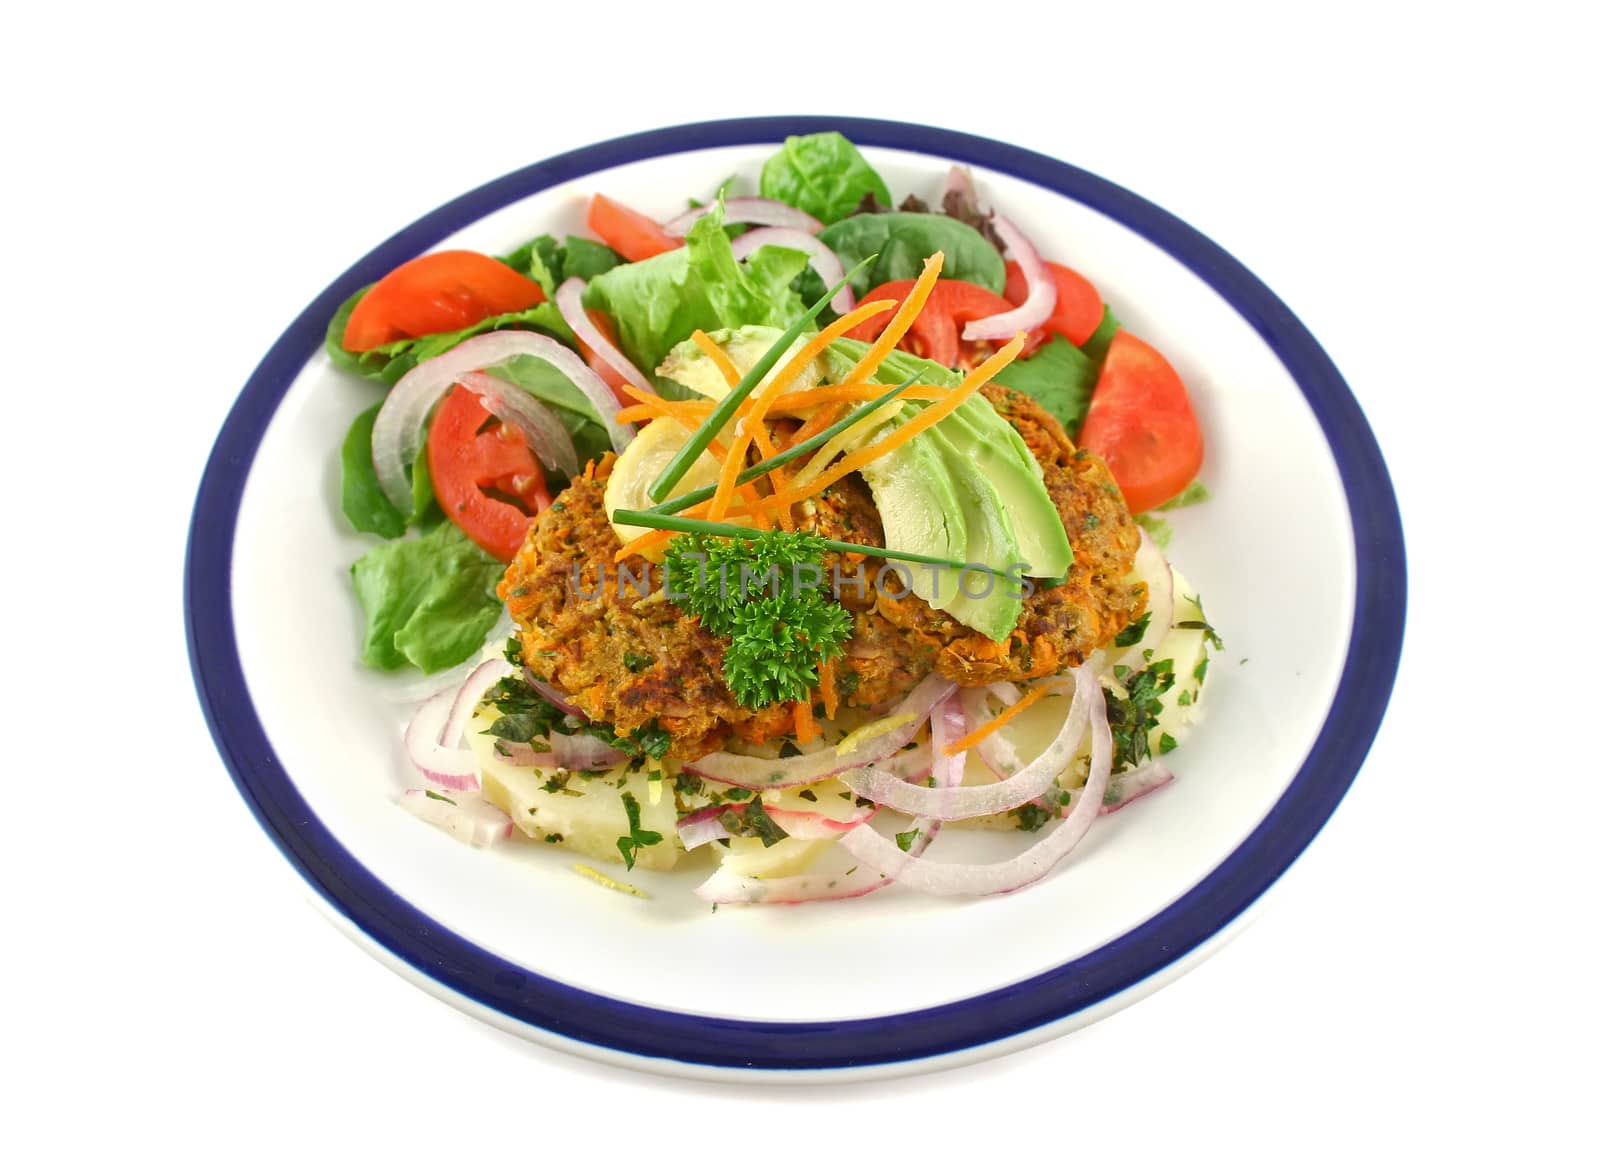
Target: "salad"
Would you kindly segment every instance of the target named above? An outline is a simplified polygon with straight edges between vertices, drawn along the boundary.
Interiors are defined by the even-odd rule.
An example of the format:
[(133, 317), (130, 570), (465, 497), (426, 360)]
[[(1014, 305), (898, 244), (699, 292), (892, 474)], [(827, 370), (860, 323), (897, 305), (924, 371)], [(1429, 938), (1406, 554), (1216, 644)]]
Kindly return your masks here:
[[(415, 258), (346, 301), (329, 323), (326, 347), (335, 364), (388, 390), (350, 426), (342, 445), (341, 509), (353, 528), (382, 538), (351, 569), (365, 624), (360, 659), (377, 670), (416, 669), (447, 681), (411, 717), (402, 744), (419, 781), (400, 804), (472, 846), (523, 836), (627, 871), (703, 868), (698, 894), (714, 905), (859, 897), (893, 883), (950, 897), (1009, 892), (1049, 875), (1097, 820), (1173, 780), (1163, 761), (1192, 722), (1217, 636), (1189, 584), (1167, 563), (1165, 510), (1202, 500), (1203, 436), (1181, 379), (1157, 349), (1121, 327), (1089, 279), (1048, 259), (955, 168), (933, 205), (911, 194), (896, 207), (884, 179), (844, 136), (824, 133), (791, 138), (762, 165), (755, 195), (731, 181), (664, 223), (593, 191), (585, 236), (539, 236), (508, 255), (442, 251)], [(1016, 855), (984, 865), (946, 859), (928, 848), (950, 826), (1029, 833)], [(590, 878), (642, 896), (645, 890), (581, 863)]]

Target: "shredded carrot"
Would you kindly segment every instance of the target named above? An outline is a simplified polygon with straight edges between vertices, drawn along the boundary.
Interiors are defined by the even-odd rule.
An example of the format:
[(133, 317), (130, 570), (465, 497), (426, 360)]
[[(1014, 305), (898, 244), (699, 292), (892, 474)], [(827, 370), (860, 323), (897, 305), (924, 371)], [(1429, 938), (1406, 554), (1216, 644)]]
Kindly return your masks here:
[(821, 432), (834, 423), (842, 406), (835, 404), (825, 404), (795, 432), (789, 441), (790, 445), (797, 444)]
[(826, 716), (831, 720), (835, 718), (839, 704), (835, 676), (834, 661), (821, 661), (818, 666), (819, 686)]
[(811, 740), (820, 735), (820, 730), (816, 723), (812, 710), (812, 704), (809, 696), (804, 700), (798, 700), (794, 702), (794, 719), (796, 738), (803, 743)]
[[(755, 427), (755, 441), (765, 460), (777, 454), (777, 450), (763, 423), (758, 422)], [(781, 496), (788, 486), (784, 471), (780, 466), (766, 474), (774, 496)], [(785, 531), (793, 531), (794, 521), (791, 507), (787, 505), (780, 505), (777, 511), (778, 522)]]
[(944, 262), (943, 251), (937, 251), (924, 261), (924, 267), (907, 298), (883, 331), (862, 356), (861, 360), (847, 375), (842, 385), (859, 385), (868, 381), (908, 331), (926, 303), (937, 281)]
[[(893, 390), (890, 385), (864, 384), (860, 385), (831, 385), (784, 394), (774, 400), (770, 413), (789, 413), (819, 405), (875, 400)], [(913, 385), (900, 395), (906, 399), (931, 401), (942, 398), (948, 390), (936, 385)]]
[(882, 439), (848, 454), (810, 483), (792, 488), (782, 497), (769, 497), (756, 504), (730, 509), (728, 515), (752, 516), (758, 509), (770, 513), (781, 500), (802, 501), (817, 495), (841, 478), (890, 453), (924, 430), (944, 419), (979, 388), (1014, 359), (1024, 344), (1025, 334), (1019, 333), (937, 402), (933, 403)]
[(691, 339), (707, 356), (722, 374), (730, 391), (736, 387), (742, 378), (742, 374), (723, 348), (714, 341), (702, 330), (697, 329), (692, 335)]
[(613, 558), (613, 563), (619, 563), (625, 559), (664, 543), (676, 534), (668, 530), (657, 529), (648, 531), (619, 548)]
[(1001, 728), (1045, 696), (1051, 690), (1049, 685), (1041, 684), (1027, 692), (1014, 704), (1006, 708), (987, 723), (969, 732), (959, 740), (946, 744), (942, 750), (945, 755), (953, 755), (972, 748), (988, 736)]

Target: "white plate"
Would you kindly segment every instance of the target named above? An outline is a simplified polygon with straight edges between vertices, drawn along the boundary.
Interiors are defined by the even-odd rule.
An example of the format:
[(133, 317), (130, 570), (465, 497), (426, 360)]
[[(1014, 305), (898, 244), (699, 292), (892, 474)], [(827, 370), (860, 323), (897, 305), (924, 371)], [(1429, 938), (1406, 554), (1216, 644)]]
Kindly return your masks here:
[[(197, 686), (224, 759), (257, 816), (337, 919), (397, 969), (460, 1006), (515, 1031), (611, 1060), (709, 1075), (840, 1077), (930, 1067), (1020, 1046), (1103, 1015), (1190, 965), (1262, 893), (1315, 835), (1357, 771), (1389, 697), (1404, 618), (1404, 566), (1398, 516), (1377, 446), (1344, 382), (1294, 316), (1243, 268), (1187, 226), (1133, 195), (1059, 162), (979, 138), (887, 122), (793, 119), (694, 125), (613, 141), (532, 166), (447, 204), (378, 248), (315, 300), (268, 353), (224, 426), (197, 499), (188, 566), (188, 619)], [(1041, 884), (1004, 898), (948, 903), (891, 888), (864, 900), (779, 908), (708, 908), (693, 898), (691, 874), (633, 876), (655, 899), (645, 902), (603, 890), (573, 872), (573, 856), (526, 843), (475, 853), (398, 810), (392, 796), (417, 782), (403, 761), (398, 736), (415, 680), (370, 672), (355, 660), (361, 624), (346, 569), (369, 546), (337, 512), (337, 448), (352, 417), (379, 397), (378, 386), (335, 372), (319, 345), (337, 303), (405, 259), (435, 247), (506, 251), (539, 232), (581, 232), (585, 199), (598, 190), (663, 219), (736, 173), (751, 190), (761, 162), (784, 135), (835, 126), (858, 142), (896, 194), (934, 198), (952, 158), (974, 166), (982, 199), (1002, 209), (1043, 251), (1090, 276), (1124, 325), (1161, 348), (1187, 381), (1207, 436), (1208, 503), (1174, 514), (1173, 560), (1199, 591), (1228, 648), (1212, 659), (1202, 721), (1169, 760), (1177, 784), (1095, 825), (1065, 866)], [(942, 838), (937, 855), (1009, 852), (1023, 833)]]

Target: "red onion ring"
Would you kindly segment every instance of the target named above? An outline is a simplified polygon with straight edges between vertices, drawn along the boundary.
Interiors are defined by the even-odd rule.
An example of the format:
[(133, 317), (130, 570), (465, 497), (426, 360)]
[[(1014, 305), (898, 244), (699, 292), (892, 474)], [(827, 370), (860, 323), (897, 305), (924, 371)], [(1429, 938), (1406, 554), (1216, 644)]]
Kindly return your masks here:
[[(838, 256), (822, 241), (810, 233), (799, 229), (782, 227), (770, 227), (749, 230), (733, 240), (732, 251), (736, 259), (743, 259), (762, 246), (771, 245), (807, 252), (810, 264), (825, 285), (832, 285), (844, 279), (845, 270)], [(831, 306), (841, 315), (854, 309), (856, 304), (852, 289), (847, 283), (836, 294)]]
[(419, 706), (405, 732), (404, 743), (412, 764), (426, 779), (445, 788), (470, 791), (478, 787), (478, 768), (475, 755), (469, 750), (442, 744), (441, 736), (460, 691), (452, 686), (434, 694)]
[(497, 365), (516, 356), (531, 356), (545, 361), (569, 379), (592, 403), (616, 450), (620, 452), (632, 438), (632, 429), (614, 421), (620, 405), (608, 386), (570, 349), (550, 337), (534, 332), (507, 330), (480, 334), (412, 368), (393, 388), (374, 421), (372, 436), (373, 463), (381, 488), (397, 509), (411, 508), (411, 486), (405, 470), (420, 450), (427, 418), (440, 397), (462, 376)]
[(489, 689), (504, 677), (516, 675), (517, 669), (507, 661), (497, 658), (481, 663), (460, 686), (440, 735), (438, 744), (447, 749), (458, 749), (465, 734), (466, 724)]
[(1147, 584), (1147, 607), (1150, 619), (1139, 642), (1129, 648), (1115, 651), (1108, 663), (1123, 670), (1123, 678), (1143, 670), (1149, 662), (1144, 653), (1154, 651), (1166, 637), (1172, 626), (1175, 616), (1175, 583), (1170, 564), (1150, 536), (1140, 528), (1141, 543), (1134, 560), (1134, 574)]
[(536, 751), (529, 745), (504, 741), (498, 742), (505, 752), (496, 754), (510, 763), (525, 767), (587, 771), (610, 769), (629, 760), (628, 754), (589, 734), (569, 734), (554, 730), (536, 739), (549, 747), (546, 751)]
[(445, 831), (457, 840), (474, 847), (486, 847), (511, 835), (514, 827), (507, 815), (483, 798), (479, 792), (445, 790), (441, 792), (430, 790), (408, 789), (396, 800), (399, 806), (420, 819)]
[[(840, 779), (846, 786), (861, 795), (908, 815), (951, 821), (1008, 811), (1031, 801), (1046, 791), (1072, 760), (1081, 745), (1091, 697), (1100, 695), (1099, 679), (1091, 673), (1073, 678), (1073, 702), (1065, 723), (1050, 745), (1025, 767), (1003, 779), (987, 785), (948, 788), (915, 786), (870, 766), (843, 774)], [(954, 714), (964, 725), (965, 717), (958, 704), (954, 705)], [(935, 757), (944, 745), (935, 740)]]
[(1055, 309), (1057, 293), (1054, 277), (1033, 246), (1005, 217), (995, 214), (992, 218), (993, 227), (1005, 245), (1007, 254), (1019, 264), (1028, 287), (1028, 295), (1022, 304), (1013, 309), (968, 322), (961, 336), (968, 341), (990, 341), (1010, 339), (1017, 331), (1035, 329), (1047, 321)]
[(864, 826), (847, 833), (839, 843), (863, 865), (916, 890), (939, 896), (975, 896), (1014, 891), (1043, 879), (1076, 846), (1098, 816), (1110, 774), (1113, 744), (1107, 719), (1105, 701), (1092, 665), (1083, 665), (1074, 671), (1075, 697), (1087, 698), (1091, 748), (1090, 772), (1083, 790), (1055, 830), (1012, 859), (990, 864), (967, 864), (931, 861), (900, 850), (895, 842)]
[[(1119, 776), (1112, 777), (1108, 783), (1101, 807), (1101, 814), (1105, 815), (1116, 811), (1160, 789), (1173, 781), (1176, 777), (1158, 760), (1152, 760)], [(1074, 800), (1080, 790), (1074, 790), (1073, 794)]]
[(472, 372), (463, 375), (457, 383), (477, 394), (492, 414), (523, 432), (533, 452), (545, 466), (572, 477), (580, 470), (580, 464), (574, 443), (568, 430), (545, 405), (518, 387), (483, 372)]
[[(780, 201), (762, 198), (745, 197), (730, 199), (724, 202), (724, 224), (743, 223), (797, 229), (813, 236), (824, 227), (821, 221), (800, 210)], [(668, 221), (661, 227), (669, 236), (686, 236), (694, 222), (711, 210), (714, 205), (708, 204), (691, 209)]]
[[(852, 817), (844, 820), (828, 816), (820, 810), (763, 806), (763, 811), (789, 836), (801, 840), (832, 840), (854, 828), (866, 823), (878, 812), (878, 806), (858, 807)], [(721, 823), (722, 814), (743, 812), (749, 803), (735, 803), (707, 807), (687, 815), (678, 821), (677, 829), (684, 848), (689, 851), (709, 842), (731, 836)]]
[(588, 719), (587, 715), (567, 697), (552, 686), (525, 672), (525, 678), (531, 688), (543, 698), (565, 713), (584, 720)]
[(582, 304), (582, 295), (588, 283), (582, 278), (570, 277), (556, 291), (554, 300), (561, 315), (578, 339), (630, 384), (650, 394), (655, 394), (655, 389), (635, 365), (599, 329), (589, 318)]

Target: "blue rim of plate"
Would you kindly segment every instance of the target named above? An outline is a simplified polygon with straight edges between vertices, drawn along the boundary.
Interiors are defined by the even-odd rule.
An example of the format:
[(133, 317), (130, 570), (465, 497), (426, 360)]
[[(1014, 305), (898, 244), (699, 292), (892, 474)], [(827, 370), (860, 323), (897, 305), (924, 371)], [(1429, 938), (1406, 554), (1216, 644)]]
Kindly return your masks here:
[[(1158, 974), (1231, 924), (1289, 867), (1328, 820), (1359, 770), (1384, 715), (1398, 665), (1405, 617), (1406, 573), (1400, 515), (1384, 461), (1364, 415), (1335, 366), (1299, 320), (1268, 288), (1228, 253), (1179, 219), (1127, 190), (1056, 159), (978, 136), (891, 121), (801, 116), (703, 122), (650, 131), (589, 146), (528, 166), (453, 200), (386, 240), (331, 284), (289, 325), (248, 380), (216, 440), (197, 494), (186, 555), (185, 616), (193, 676), (212, 735), (233, 780), (263, 828), (313, 889), (373, 941), (421, 973), (490, 1011), (575, 1041), (646, 1058), (743, 1069), (814, 1070), (916, 1061), (996, 1042), (1074, 1016)], [(796, 1023), (720, 1019), (654, 1009), (573, 988), (510, 963), (463, 939), (406, 903), (339, 843), (302, 799), (280, 763), (250, 699), (236, 644), (231, 589), (231, 559), (241, 496), (262, 436), (288, 388), (320, 346), (328, 318), (352, 292), (479, 218), (547, 187), (628, 162), (699, 149), (768, 143), (823, 130), (840, 130), (859, 144), (923, 153), (999, 171), (1055, 191), (1113, 218), (1178, 259), (1227, 300), (1260, 334), (1297, 382), (1323, 430), (1341, 475), (1353, 527), (1356, 562), (1354, 621), (1346, 663), (1322, 730), (1283, 796), (1233, 853), (1183, 896), (1121, 938), (1024, 982), (937, 1007), (877, 1018)]]

